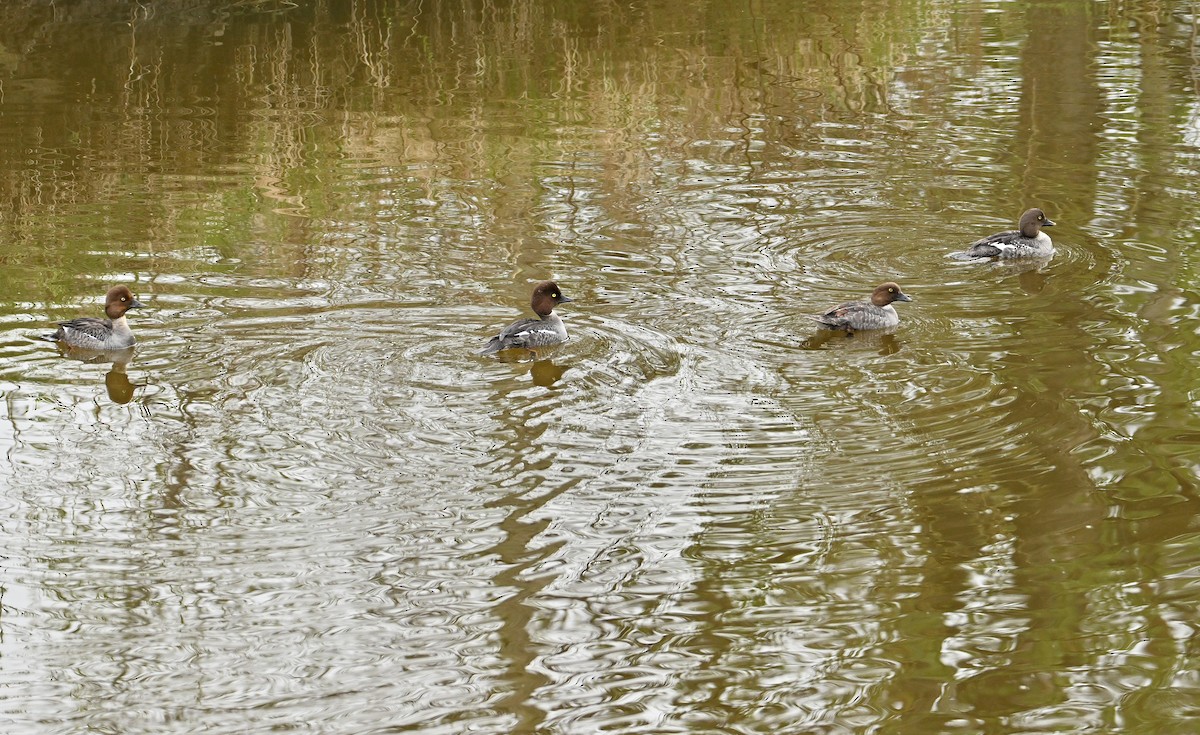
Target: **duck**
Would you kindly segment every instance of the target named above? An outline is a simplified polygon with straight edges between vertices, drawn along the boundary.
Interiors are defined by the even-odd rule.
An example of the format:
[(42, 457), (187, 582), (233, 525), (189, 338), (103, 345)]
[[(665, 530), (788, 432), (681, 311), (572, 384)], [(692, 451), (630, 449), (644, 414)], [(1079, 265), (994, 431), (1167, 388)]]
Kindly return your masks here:
[(127, 286), (119, 285), (110, 288), (105, 297), (105, 313), (108, 318), (82, 317), (58, 323), (58, 329), (52, 333), (39, 336), (44, 340), (54, 342), (66, 347), (108, 351), (130, 348), (136, 344), (136, 339), (127, 322), (126, 313), (131, 309), (144, 308)]
[(553, 311), (556, 305), (571, 302), (554, 281), (548, 280), (535, 283), (531, 297), (531, 306), (538, 318), (528, 318), (515, 321), (489, 340), (479, 355), (490, 355), (507, 349), (522, 348), (531, 350), (560, 344), (568, 339), (567, 331), (561, 318)]
[(827, 329), (851, 332), (863, 330), (889, 329), (899, 324), (899, 315), (892, 304), (897, 301), (910, 302), (914, 300), (905, 293), (897, 283), (889, 281), (878, 285), (872, 292), (869, 300), (846, 302), (831, 308), (820, 315), (811, 317)]
[(972, 258), (988, 258), (997, 257), (1002, 259), (1019, 258), (1049, 258), (1055, 251), (1050, 237), (1040, 229), (1055, 225), (1040, 208), (1030, 208), (1021, 215), (1018, 225), (1018, 230), (1000, 232), (981, 239), (971, 245), (965, 256)]

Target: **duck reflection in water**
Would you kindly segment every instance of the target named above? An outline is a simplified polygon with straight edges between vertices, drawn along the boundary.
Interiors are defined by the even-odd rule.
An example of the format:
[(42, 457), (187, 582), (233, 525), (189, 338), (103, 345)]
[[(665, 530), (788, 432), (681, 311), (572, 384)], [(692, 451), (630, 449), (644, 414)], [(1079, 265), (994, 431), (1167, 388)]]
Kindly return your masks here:
[(534, 384), (543, 387), (548, 387), (559, 381), (567, 370), (568, 366), (556, 364), (551, 358), (545, 357), (545, 353), (555, 351), (554, 348), (535, 351), (531, 350), (508, 350), (499, 355), (499, 361), (508, 364), (522, 367), (526, 366)]
[(1023, 268), (1018, 273), (1018, 282), (1023, 291), (1029, 294), (1035, 294), (1040, 293), (1045, 289), (1048, 279), (1047, 274), (1040, 268)]
[(897, 338), (894, 331), (881, 331), (854, 333), (849, 333), (826, 330), (821, 330), (801, 342), (800, 348), (807, 350), (838, 349), (878, 349), (878, 354), (882, 356), (889, 356), (897, 353), (902, 349), (902, 344)]
[[(1022, 258), (1009, 260), (996, 260), (980, 271), (975, 280), (989, 289), (983, 293), (991, 293), (997, 279), (1008, 279), (1015, 276), (1021, 290), (1028, 294), (1037, 294), (1044, 291), (1053, 272), (1047, 268), (1051, 262), (1051, 258)], [(979, 267), (979, 261), (959, 258), (965, 267)]]
[(567, 369), (567, 367), (555, 364), (552, 360), (546, 359), (541, 359), (533, 362), (530, 369), (530, 374), (534, 384), (543, 387), (548, 387), (554, 384), (563, 376)]
[(95, 350), (59, 344), (59, 353), (65, 358), (81, 362), (95, 364), (111, 363), (112, 367), (105, 376), (105, 387), (110, 400), (117, 404), (127, 404), (132, 400), (136, 386), (131, 382), (127, 373), (127, 368), (136, 350), (133, 346), (116, 350)]

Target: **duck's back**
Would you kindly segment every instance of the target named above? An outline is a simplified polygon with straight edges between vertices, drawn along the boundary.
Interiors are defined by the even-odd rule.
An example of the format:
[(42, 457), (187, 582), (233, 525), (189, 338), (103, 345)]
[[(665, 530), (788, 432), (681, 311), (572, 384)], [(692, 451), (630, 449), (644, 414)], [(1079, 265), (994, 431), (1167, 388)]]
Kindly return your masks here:
[(58, 323), (58, 329), (48, 337), (52, 341), (58, 341), (70, 346), (94, 349), (119, 349), (132, 346), (136, 341), (131, 331), (127, 330), (123, 333), (114, 327), (114, 323), (107, 319), (92, 317), (82, 317)]
[(995, 234), (980, 240), (973, 244), (967, 252), (967, 256), (979, 258), (988, 257), (998, 257), (1003, 258), (1047, 256), (1054, 252), (1049, 236), (1040, 232), (1036, 238), (1025, 237), (1020, 231), (1013, 230)]
[(552, 313), (544, 318), (528, 318), (516, 321), (503, 329), (499, 334), (491, 338), (480, 354), (485, 355), (508, 349), (518, 348), (533, 349), (559, 344), (567, 339), (565, 325), (557, 314)]
[(891, 305), (881, 307), (869, 302), (848, 302), (829, 309), (815, 319), (826, 328), (838, 330), (870, 330), (890, 328), (899, 325), (899, 315)]

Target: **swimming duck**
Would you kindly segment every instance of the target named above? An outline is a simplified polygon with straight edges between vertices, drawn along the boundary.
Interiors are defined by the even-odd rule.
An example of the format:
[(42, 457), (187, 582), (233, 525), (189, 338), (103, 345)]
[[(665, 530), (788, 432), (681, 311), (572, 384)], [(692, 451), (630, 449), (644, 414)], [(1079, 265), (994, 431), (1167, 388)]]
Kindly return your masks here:
[(58, 329), (53, 333), (40, 336), (45, 340), (55, 342), (70, 347), (100, 350), (117, 350), (134, 346), (136, 340), (126, 320), (126, 312), (131, 309), (143, 308), (143, 304), (138, 301), (126, 286), (120, 285), (111, 288), (106, 294), (105, 309), (106, 319), (95, 317), (82, 317), (58, 323)]
[(516, 348), (535, 349), (559, 344), (567, 340), (568, 336), (563, 321), (553, 310), (557, 304), (571, 302), (570, 298), (566, 297), (554, 281), (541, 281), (535, 285), (531, 298), (531, 309), (538, 315), (537, 319), (528, 318), (519, 320), (506, 327), (497, 335), (491, 338), (479, 355), (488, 355), (507, 349)]
[(1051, 239), (1041, 228), (1055, 226), (1054, 222), (1048, 219), (1040, 208), (1032, 208), (1025, 211), (1020, 218), (1018, 230), (996, 233), (973, 243), (965, 256), (974, 258), (997, 257), (1003, 259), (1029, 257), (1049, 257), (1055, 254)]
[(820, 315), (812, 317), (826, 329), (852, 331), (884, 329), (894, 327), (899, 323), (899, 316), (892, 303), (897, 301), (910, 302), (914, 300), (902, 291), (901, 287), (895, 282), (886, 282), (876, 287), (868, 300), (843, 303), (829, 309)]

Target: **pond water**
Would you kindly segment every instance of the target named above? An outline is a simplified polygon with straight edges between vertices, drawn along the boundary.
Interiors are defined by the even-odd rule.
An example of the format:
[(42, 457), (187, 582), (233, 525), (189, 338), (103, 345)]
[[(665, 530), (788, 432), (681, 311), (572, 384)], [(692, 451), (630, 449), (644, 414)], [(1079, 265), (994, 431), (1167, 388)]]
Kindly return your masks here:
[[(5, 733), (971, 733), (1196, 732), (1200, 725), (1200, 373), (1200, 54), (1194, 3), (948, 0), (577, 3), (570, 0), (427, 2), (27, 2), (0, 7), (0, 383), (4, 396), (0, 429), (0, 719)], [(133, 354), (82, 360), (34, 338), (62, 319), (99, 313), (106, 288), (125, 282), (147, 307), (129, 316), (140, 343)], [(528, 312), (529, 284), (545, 277), (563, 286), (569, 343), (541, 355), (476, 356), (490, 334)], [(1058, 251), (1052, 262), (1018, 266), (949, 258), (1034, 205), (1045, 208)], [(894, 279), (912, 296), (894, 332), (823, 338), (809, 316)]]

